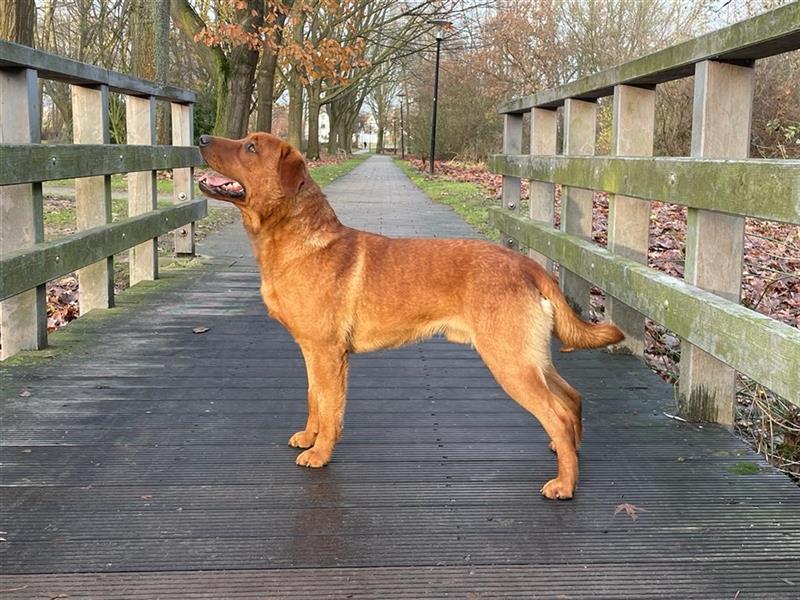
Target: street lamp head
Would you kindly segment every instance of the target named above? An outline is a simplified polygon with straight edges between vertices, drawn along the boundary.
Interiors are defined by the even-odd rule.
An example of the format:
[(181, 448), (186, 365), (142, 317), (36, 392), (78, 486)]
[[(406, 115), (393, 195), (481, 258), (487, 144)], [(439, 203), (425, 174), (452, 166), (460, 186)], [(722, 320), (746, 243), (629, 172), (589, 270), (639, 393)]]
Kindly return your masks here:
[(437, 40), (440, 41), (444, 39), (446, 31), (450, 28), (451, 23), (449, 20), (443, 19), (433, 19), (429, 21), (434, 27), (434, 35)]

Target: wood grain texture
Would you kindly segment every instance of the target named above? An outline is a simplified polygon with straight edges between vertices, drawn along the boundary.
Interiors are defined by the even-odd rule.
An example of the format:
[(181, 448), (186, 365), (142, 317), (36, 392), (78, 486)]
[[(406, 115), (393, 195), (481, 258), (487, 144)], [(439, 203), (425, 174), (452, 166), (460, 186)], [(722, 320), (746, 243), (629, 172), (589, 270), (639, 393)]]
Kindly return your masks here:
[[(95, 144), (110, 144), (110, 138), (107, 85), (93, 88), (72, 85), (71, 92), (73, 115), (73, 138), (76, 143)], [(110, 223), (112, 219), (111, 182), (109, 175), (93, 177), (83, 177), (75, 180), (75, 190), (77, 221), (78, 231)], [(113, 256), (108, 256), (93, 264), (84, 267), (78, 271), (79, 289), (79, 307), (82, 315), (96, 308), (108, 308), (113, 306), (114, 294), (113, 269)]]
[[(750, 146), (750, 130), (755, 74), (754, 68), (712, 61), (697, 64), (695, 77), (691, 149), (692, 157), (719, 158), (747, 158)], [(735, 302), (740, 303), (745, 221), (744, 217), (691, 208), (687, 211), (684, 279), (688, 282)], [(735, 420), (735, 371), (712, 356), (683, 339), (681, 346), (679, 405), (681, 414), (691, 419), (721, 422), (732, 428)]]
[[(620, 85), (615, 87), (613, 102), (611, 155), (618, 156), (652, 155), (655, 129), (655, 90)], [(650, 202), (617, 194), (610, 194), (608, 200), (609, 204), (608, 219), (608, 249), (612, 252), (646, 264), (649, 245)], [(611, 349), (616, 352), (628, 352), (643, 357), (645, 347), (645, 317), (610, 295), (606, 303), (606, 316), (625, 333), (626, 339)]]
[[(217, 258), (209, 270), (183, 270), (152, 284), (146, 297), (134, 287), (121, 294), (113, 316), (87, 315), (54, 335), (58, 344), (75, 351), (38, 364), (4, 368), (0, 397), (0, 487), (6, 542), (0, 543), (4, 600), (28, 600), (32, 598), (206, 600), (342, 598), (418, 600), (424, 598), (547, 600), (557, 597), (651, 600), (657, 598), (796, 600), (800, 570), (798, 488), (722, 427), (680, 423), (661, 414), (674, 411), (673, 390), (633, 357), (595, 352), (555, 353), (556, 367), (584, 393), (585, 438), (581, 456), (583, 478), (575, 500), (557, 505), (538, 499), (532, 482), (554, 471), (546, 437), (525, 411), (504, 394), (471, 348), (436, 340), (391, 351), (352, 357), (347, 421), (335, 460), (323, 470), (298, 469), (286, 436), (304, 421), (307, 382), (301, 352), (283, 328), (265, 315), (248, 240), (238, 226), (205, 240), (200, 251)], [(476, 236), (448, 207), (428, 201), (385, 157), (375, 156), (325, 189), (345, 223), (382, 233), (407, 236)], [(624, 502), (639, 507), (636, 522), (615, 508)], [(202, 335), (191, 333), (200, 324), (210, 329)]]
[[(40, 107), (36, 74), (33, 70), (0, 71), (0, 144), (24, 144), (40, 142)], [(0, 187), (0, 255), (4, 256), (10, 252), (36, 244), (44, 240), (42, 187), (39, 183)], [(0, 359), (5, 359), (20, 351), (43, 348), (47, 343), (46, 291), (44, 286), (39, 286), (16, 297), (0, 303), (0, 337), (2, 344)], [(5, 154), (0, 146), (0, 174), (6, 170)]]

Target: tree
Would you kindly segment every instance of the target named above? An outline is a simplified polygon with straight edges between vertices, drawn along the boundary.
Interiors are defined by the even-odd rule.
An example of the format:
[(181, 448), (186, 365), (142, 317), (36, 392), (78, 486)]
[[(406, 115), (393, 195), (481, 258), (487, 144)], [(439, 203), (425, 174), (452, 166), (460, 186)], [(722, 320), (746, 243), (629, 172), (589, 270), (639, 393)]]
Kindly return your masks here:
[[(421, 46), (418, 40), (432, 27), (429, 21), (432, 16), (446, 13), (458, 0), (427, 0), (409, 4), (386, 0), (295, 0), (291, 2), (278, 0), (220, 0), (216, 5), (216, 20), (207, 19), (186, 0), (173, 0), (173, 18), (187, 37), (207, 46), (207, 50), (200, 51), (209, 69), (217, 73), (217, 131), (243, 133), (252, 108), (258, 108), (258, 128), (268, 129), (278, 74), (289, 93), (289, 141), (301, 146), (304, 98), (308, 97), (309, 151), (313, 157), (319, 153), (317, 125), (320, 109), (337, 101), (337, 107), (328, 111), (332, 119), (342, 118), (342, 123), (331, 122), (331, 129), (338, 132), (334, 137), (346, 144), (343, 126), (352, 126), (363, 102), (363, 86), (374, 68), (395, 58), (403, 52), (416, 52)], [(258, 98), (253, 102), (254, 83), (253, 76), (258, 51), (261, 55), (258, 71)], [(236, 115), (242, 120), (233, 122)]]
[(36, 18), (36, 9), (34, 0), (4, 0), (2, 10), (0, 10), (0, 39), (6, 40), (29, 46), (34, 46), (34, 33)]
[(389, 124), (390, 111), (395, 99), (395, 93), (398, 85), (397, 70), (393, 64), (384, 64), (375, 72), (375, 81), (367, 98), (367, 102), (377, 126), (377, 146), (376, 151), (380, 153), (384, 152), (384, 136)]
[[(216, 94), (216, 116), (214, 130), (216, 134), (228, 137), (241, 137), (246, 133), (255, 81), (255, 72), (259, 57), (259, 47), (253, 43), (251, 36), (257, 35), (264, 23), (266, 0), (231, 0), (219, 4), (218, 13), (229, 27), (216, 31), (211, 29), (204, 18), (195, 10), (187, 0), (171, 0), (171, 11), (173, 21), (186, 37), (197, 42), (199, 54), (209, 72), (215, 74)], [(226, 31), (229, 35), (221, 34)]]

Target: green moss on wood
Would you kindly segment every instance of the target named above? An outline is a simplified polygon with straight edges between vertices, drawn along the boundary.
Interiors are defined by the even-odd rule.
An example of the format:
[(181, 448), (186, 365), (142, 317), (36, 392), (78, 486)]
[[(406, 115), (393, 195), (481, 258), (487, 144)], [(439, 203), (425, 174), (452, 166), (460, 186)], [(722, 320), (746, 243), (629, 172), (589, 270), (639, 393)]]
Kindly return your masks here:
[(583, 157), (514, 155), (492, 155), (489, 160), (492, 170), (500, 174), (588, 189), (592, 189), (644, 199), (664, 201), (695, 208), (800, 224), (800, 160), (718, 160), (681, 158)]
[(757, 474), (761, 472), (761, 468), (757, 464), (750, 462), (739, 462), (729, 467), (728, 470), (731, 473), (738, 475), (752, 475)]
[(676, 332), (679, 336), (794, 403), (800, 406), (800, 331), (768, 317), (627, 258), (617, 256), (589, 241), (555, 230), (551, 227), (512, 214), (500, 208), (493, 208), (489, 213), (496, 227), (522, 244), (539, 252), (602, 289), (629, 306)]

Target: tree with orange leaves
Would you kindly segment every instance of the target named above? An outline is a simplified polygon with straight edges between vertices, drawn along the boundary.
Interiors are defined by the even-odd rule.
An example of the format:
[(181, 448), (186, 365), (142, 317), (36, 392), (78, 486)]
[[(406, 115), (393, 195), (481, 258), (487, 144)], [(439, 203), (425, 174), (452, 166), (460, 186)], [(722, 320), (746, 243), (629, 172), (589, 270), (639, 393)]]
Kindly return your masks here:
[(302, 141), (304, 96), (308, 98), (309, 154), (319, 155), (317, 123), (321, 108), (337, 102), (337, 109), (327, 110), (337, 131), (336, 138), (349, 148), (347, 125), (351, 128), (366, 95), (365, 90), (378, 67), (408, 52), (415, 52), (425, 47), (424, 34), (431, 28), (429, 20), (454, 8), (459, 0), (427, 0), (411, 3), (383, 0), (220, 0), (214, 19), (210, 10), (202, 11), (201, 0), (193, 6), (190, 0), (172, 0), (172, 15), (178, 27), (196, 42), (207, 68), (216, 75), (217, 105), (215, 133), (237, 137), (246, 133), (250, 111), (257, 109), (257, 127), (269, 131), (273, 99), (285, 89), (289, 96), (289, 141), (300, 147)]

